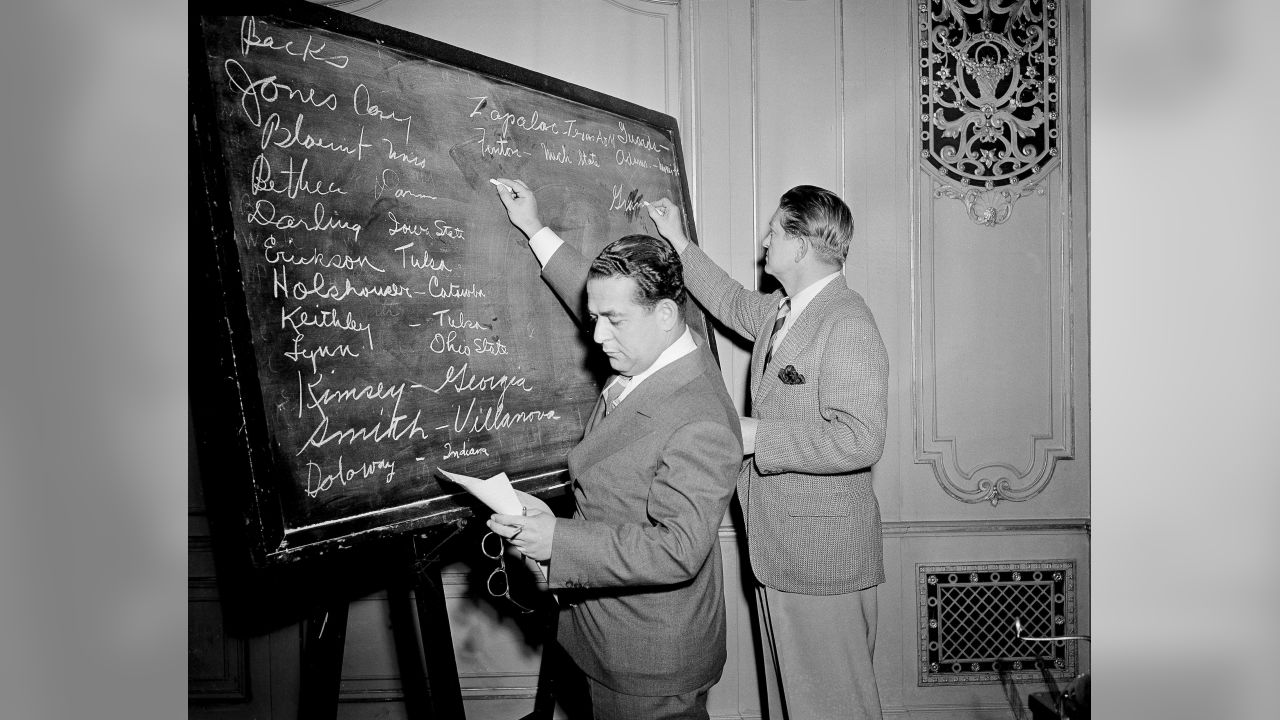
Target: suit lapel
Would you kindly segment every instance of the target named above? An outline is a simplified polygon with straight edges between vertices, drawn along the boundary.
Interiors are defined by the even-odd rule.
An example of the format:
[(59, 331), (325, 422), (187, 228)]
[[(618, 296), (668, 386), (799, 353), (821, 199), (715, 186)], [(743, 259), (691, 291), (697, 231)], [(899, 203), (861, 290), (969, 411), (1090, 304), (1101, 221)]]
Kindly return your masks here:
[(813, 298), (789, 330), (776, 350), (768, 368), (763, 367), (763, 346), (753, 353), (753, 357), (759, 355), (759, 361), (753, 395), (753, 406), (757, 407), (774, 389), (783, 384), (778, 374), (781, 369), (795, 363), (796, 359), (813, 343), (830, 309), (846, 289), (844, 278), (840, 276), (834, 279)]
[(664, 406), (670, 403), (672, 397), (679, 389), (698, 376), (703, 370), (702, 357), (705, 350), (700, 346), (692, 352), (658, 371), (644, 380), (608, 416), (603, 413), (603, 399), (598, 401), (596, 411), (583, 439), (574, 452), (582, 457), (581, 472), (621, 451), (650, 432), (653, 426), (655, 417), (659, 417)]

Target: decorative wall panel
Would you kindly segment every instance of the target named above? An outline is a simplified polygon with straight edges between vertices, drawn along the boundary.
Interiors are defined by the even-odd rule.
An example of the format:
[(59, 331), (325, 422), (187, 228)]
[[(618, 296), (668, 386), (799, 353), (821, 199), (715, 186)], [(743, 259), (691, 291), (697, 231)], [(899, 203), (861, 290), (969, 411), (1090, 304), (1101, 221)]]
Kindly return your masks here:
[(1041, 682), (1043, 668), (1057, 679), (1068, 680), (1076, 675), (1078, 655), (1075, 640), (1040, 642), (1019, 639), (1014, 622), (1020, 620), (1024, 637), (1055, 637), (1076, 634), (1076, 586), (1074, 561), (1061, 560), (950, 565), (917, 565), (919, 663), (919, 685), (1001, 682), (1001, 670), (1016, 682)]
[(931, 0), (919, 3), (920, 165), (936, 179), (934, 195), (963, 201), (972, 222), (990, 226), (1007, 221), (1017, 200), (1040, 190), (1037, 183), (1058, 163), (1058, 4), (1051, 0)]
[(912, 139), (915, 162), (911, 258), (914, 461), (930, 465), (941, 487), (951, 497), (969, 503), (1030, 500), (1045, 490), (1061, 460), (1075, 458), (1078, 408), (1088, 403), (1075, 376), (1081, 370), (1077, 322), (1087, 322), (1087, 294), (1076, 273), (1085, 264), (1083, 231), (1072, 216), (1079, 207), (1072, 194), (1083, 192), (1083, 112), (1069, 107), (1084, 107), (1083, 58), (1067, 51), (1080, 46), (1077, 33), (1068, 33), (1065, 18), (1082, 11), (1057, 0), (922, 0), (911, 7), (914, 66), (910, 81), (917, 115)]

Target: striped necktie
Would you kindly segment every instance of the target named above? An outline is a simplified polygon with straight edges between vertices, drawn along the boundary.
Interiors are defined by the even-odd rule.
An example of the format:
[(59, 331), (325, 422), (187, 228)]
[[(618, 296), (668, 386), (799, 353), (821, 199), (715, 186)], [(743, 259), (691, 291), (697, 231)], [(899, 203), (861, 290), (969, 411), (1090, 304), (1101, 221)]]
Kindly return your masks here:
[(772, 329), (769, 348), (766, 354), (764, 364), (766, 368), (771, 360), (774, 352), (779, 341), (779, 332), (783, 326), (790, 310), (790, 301), (789, 297), (785, 297), (780, 301), (778, 314)]
[(605, 405), (605, 415), (609, 414), (616, 407), (620, 400), (622, 393), (629, 384), (632, 378), (629, 376), (617, 376), (604, 391)]

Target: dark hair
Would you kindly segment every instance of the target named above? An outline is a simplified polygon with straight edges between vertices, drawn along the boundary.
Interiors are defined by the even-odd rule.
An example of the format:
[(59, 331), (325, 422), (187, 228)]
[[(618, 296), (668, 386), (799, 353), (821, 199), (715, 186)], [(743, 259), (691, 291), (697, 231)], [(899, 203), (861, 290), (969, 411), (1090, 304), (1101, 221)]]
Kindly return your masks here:
[(683, 278), (683, 267), (678, 253), (665, 241), (648, 235), (636, 234), (623, 237), (611, 243), (603, 249), (591, 264), (588, 273), (588, 278), (630, 277), (637, 283), (636, 303), (650, 309), (663, 299), (670, 299), (682, 308), (686, 294)]
[(807, 238), (820, 259), (837, 266), (843, 264), (847, 255), (854, 228), (853, 218), (850, 209), (837, 195), (825, 189), (810, 185), (801, 185), (792, 188), (782, 195), (779, 205), (782, 212), (781, 227), (789, 235)]

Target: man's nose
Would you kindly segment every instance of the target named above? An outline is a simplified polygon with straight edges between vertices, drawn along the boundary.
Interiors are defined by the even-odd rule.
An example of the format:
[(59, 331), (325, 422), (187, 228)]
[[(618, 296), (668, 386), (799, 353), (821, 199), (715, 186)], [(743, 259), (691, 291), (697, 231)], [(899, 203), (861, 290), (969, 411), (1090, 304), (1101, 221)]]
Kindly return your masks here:
[(609, 331), (607, 322), (603, 319), (597, 319), (594, 326), (593, 333), (593, 340), (598, 344), (602, 345), (609, 336)]

